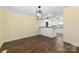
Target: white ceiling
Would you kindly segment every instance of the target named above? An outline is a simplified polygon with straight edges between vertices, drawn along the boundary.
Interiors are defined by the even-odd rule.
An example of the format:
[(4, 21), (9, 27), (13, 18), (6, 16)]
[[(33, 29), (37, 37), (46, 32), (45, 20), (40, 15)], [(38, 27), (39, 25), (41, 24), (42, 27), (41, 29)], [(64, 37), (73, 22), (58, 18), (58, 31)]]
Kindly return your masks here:
[[(23, 13), (27, 15), (35, 16), (37, 8), (37, 6), (4, 6), (5, 9), (11, 10), (17, 12)], [(58, 14), (62, 15), (63, 13), (63, 9), (70, 7), (68, 6), (42, 6), (42, 8), (44, 16), (51, 14)]]

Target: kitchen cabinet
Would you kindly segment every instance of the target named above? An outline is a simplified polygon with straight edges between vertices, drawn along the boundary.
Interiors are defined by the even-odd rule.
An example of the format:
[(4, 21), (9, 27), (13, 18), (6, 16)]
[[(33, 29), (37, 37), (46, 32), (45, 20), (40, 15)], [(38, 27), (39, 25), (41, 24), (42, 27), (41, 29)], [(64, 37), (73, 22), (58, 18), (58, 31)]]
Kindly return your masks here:
[(56, 28), (50, 27), (40, 27), (40, 34), (48, 37), (53, 38), (57, 36), (57, 32)]

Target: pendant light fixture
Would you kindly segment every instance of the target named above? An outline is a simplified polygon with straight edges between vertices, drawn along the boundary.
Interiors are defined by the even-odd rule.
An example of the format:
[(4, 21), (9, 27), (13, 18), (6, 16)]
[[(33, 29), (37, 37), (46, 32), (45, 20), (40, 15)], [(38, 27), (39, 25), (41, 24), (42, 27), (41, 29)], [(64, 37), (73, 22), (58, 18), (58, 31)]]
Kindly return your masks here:
[(41, 10), (41, 6), (38, 6), (38, 8), (36, 12), (36, 13), (38, 20), (42, 19), (43, 13), (42, 8)]

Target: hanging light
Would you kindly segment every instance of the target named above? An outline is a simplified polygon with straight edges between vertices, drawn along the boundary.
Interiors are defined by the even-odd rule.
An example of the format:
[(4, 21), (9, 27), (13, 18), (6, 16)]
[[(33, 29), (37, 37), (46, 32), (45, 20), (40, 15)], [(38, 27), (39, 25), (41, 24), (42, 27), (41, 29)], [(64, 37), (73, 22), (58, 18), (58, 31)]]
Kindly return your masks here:
[(38, 19), (42, 19), (43, 13), (42, 8), (41, 10), (41, 6), (38, 6), (38, 11), (37, 9), (36, 14)]

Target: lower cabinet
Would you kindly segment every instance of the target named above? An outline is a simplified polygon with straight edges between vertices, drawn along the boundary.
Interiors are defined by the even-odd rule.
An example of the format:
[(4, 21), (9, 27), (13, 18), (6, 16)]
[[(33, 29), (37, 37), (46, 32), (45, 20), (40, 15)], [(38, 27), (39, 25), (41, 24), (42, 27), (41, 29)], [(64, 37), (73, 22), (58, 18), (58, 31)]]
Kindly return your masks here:
[(41, 27), (40, 30), (40, 34), (48, 37), (53, 38), (57, 36), (57, 32), (56, 29), (55, 29), (51, 27)]

